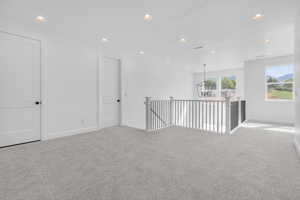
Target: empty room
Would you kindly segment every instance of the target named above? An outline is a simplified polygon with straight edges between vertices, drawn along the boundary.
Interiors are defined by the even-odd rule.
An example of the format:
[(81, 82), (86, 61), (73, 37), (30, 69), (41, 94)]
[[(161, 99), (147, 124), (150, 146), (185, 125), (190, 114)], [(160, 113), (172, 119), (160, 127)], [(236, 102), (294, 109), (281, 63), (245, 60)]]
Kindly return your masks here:
[(97, 0), (0, 0), (0, 200), (226, 200), (300, 200), (300, 0), (151, 0), (111, 1)]

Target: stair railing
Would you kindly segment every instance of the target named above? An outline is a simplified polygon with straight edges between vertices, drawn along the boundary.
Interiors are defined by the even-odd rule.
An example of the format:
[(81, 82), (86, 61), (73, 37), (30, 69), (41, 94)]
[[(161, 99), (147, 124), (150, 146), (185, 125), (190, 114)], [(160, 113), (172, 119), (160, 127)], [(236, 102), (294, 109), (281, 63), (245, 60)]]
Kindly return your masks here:
[(242, 110), (245, 114), (245, 103), (241, 103), (239, 99), (236, 101), (232, 101), (229, 96), (221, 100), (208, 99), (192, 100), (185, 100), (175, 99), (172, 97), (166, 100), (153, 100), (149, 97), (146, 97), (145, 105), (146, 107), (146, 131), (153, 131), (165, 128), (172, 126), (178, 126), (188, 128), (198, 129), (209, 132), (215, 132), (221, 134), (230, 134), (234, 128), (236, 128), (241, 122), (241, 114)]

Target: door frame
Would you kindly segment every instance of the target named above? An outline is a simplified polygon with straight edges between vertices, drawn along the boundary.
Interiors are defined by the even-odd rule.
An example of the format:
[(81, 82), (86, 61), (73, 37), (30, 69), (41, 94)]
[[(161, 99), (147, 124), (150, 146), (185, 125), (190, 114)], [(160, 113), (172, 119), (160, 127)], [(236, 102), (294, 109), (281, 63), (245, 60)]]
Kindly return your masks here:
[(44, 95), (45, 95), (43, 92), (45, 87), (44, 76), (45, 76), (42, 61), (42, 41), (39, 39), (38, 39), (20, 34), (18, 34), (6, 31), (0, 29), (0, 33), (10, 35), (12, 36), (21, 38), (38, 42), (39, 44), (39, 65), (40, 71), (39, 76), (40, 82), (39, 86), (40, 94), (40, 100), (38, 101), (42, 102), (40, 105), (40, 110), (39, 114), (40, 118), (39, 122), (40, 124), (39, 134), (40, 136), (39, 141), (47, 140), (46, 139), (47, 137), (46, 132), (46, 128), (45, 123), (46, 125), (45, 116), (44, 118), (46, 111), (45, 113), (44, 98), (45, 100)]
[(119, 104), (119, 108), (118, 125), (116, 126), (121, 126), (122, 124), (122, 103), (123, 105), (122, 96), (122, 71), (121, 73), (122, 68), (121, 65), (122, 67), (121, 59), (116, 57), (98, 55), (98, 73), (97, 71), (98, 77), (97, 85), (98, 95), (98, 100), (97, 98), (98, 104), (98, 110), (97, 114), (98, 122), (98, 128), (100, 129), (104, 128), (103, 125), (103, 121), (101, 117), (102, 107), (102, 98), (101, 98), (103, 93), (101, 90), (101, 79), (102, 67), (104, 67), (103, 63), (103, 59), (109, 59), (116, 60), (118, 63), (118, 68), (119, 90), (119, 97), (121, 101)]

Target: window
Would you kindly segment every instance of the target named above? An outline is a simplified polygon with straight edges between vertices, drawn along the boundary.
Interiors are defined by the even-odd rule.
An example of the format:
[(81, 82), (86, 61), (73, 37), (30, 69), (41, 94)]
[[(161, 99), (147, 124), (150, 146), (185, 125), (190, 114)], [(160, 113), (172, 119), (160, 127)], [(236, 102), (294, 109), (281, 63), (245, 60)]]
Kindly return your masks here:
[(266, 99), (269, 100), (293, 100), (294, 98), (294, 86), (293, 69), (293, 65), (286, 65), (284, 66), (276, 66), (268, 67), (267, 66), (265, 75), (266, 79)]
[(211, 92), (213, 93), (209, 95), (212, 96), (217, 96), (217, 85), (218, 79), (213, 77), (209, 78), (208, 78), (205, 83), (205, 90), (207, 90)]
[(217, 78), (208, 78), (205, 83), (205, 89), (208, 90), (216, 90), (217, 88)]
[(235, 96), (236, 92), (236, 76), (228, 76), (226, 77), (222, 77), (221, 82), (221, 96), (223, 96), (223, 97), (227, 95), (231, 96)]

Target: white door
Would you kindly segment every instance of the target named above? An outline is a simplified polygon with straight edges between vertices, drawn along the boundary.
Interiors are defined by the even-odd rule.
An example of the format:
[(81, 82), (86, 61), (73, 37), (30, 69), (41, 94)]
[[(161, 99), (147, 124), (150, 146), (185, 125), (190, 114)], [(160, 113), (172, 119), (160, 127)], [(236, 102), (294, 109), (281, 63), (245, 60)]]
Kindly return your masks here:
[(120, 125), (120, 88), (120, 60), (112, 58), (103, 57), (100, 66), (100, 123), (102, 128), (107, 127), (116, 126)]
[(40, 43), (41, 42), (6, 33), (0, 32), (0, 147), (33, 141), (40, 140), (41, 136), (40, 131)]

